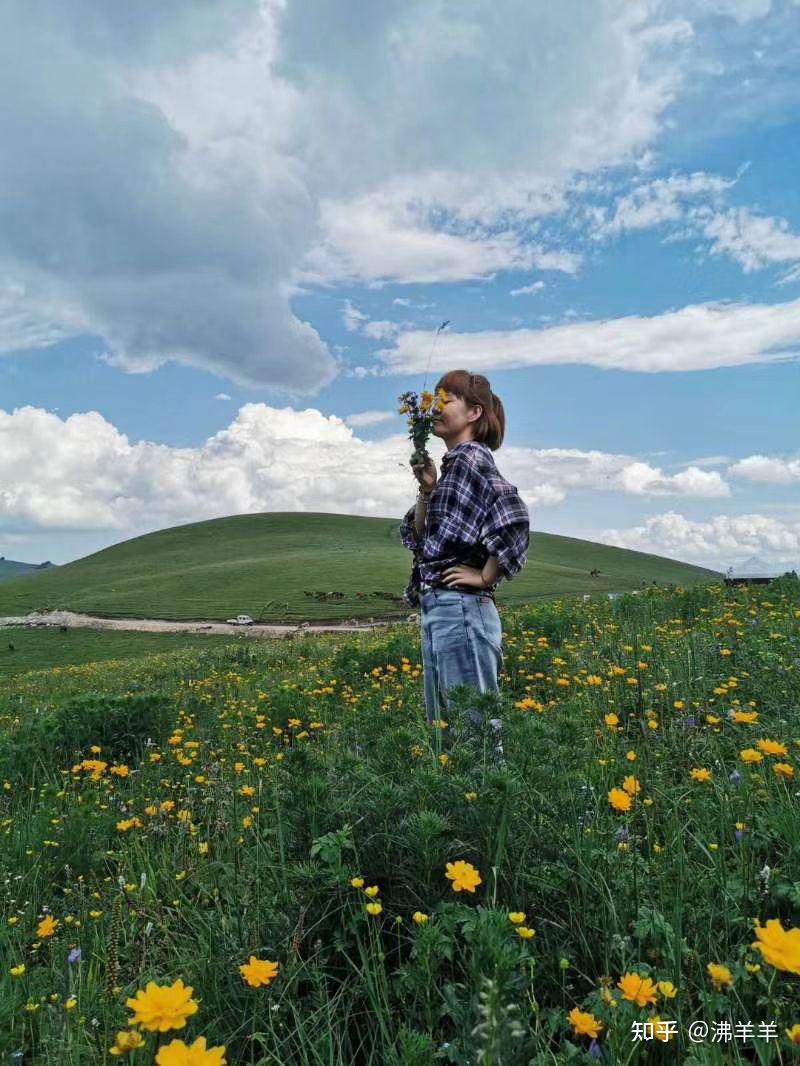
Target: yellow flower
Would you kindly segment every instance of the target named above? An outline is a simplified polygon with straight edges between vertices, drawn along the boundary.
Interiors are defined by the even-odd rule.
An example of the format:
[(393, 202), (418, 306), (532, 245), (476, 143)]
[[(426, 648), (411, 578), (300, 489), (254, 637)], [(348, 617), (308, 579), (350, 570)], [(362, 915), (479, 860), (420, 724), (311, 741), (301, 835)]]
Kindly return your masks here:
[(225, 1045), (207, 1048), (206, 1038), (201, 1036), (196, 1039), (193, 1044), (187, 1045), (181, 1040), (175, 1039), (171, 1043), (160, 1048), (155, 1059), (156, 1066), (226, 1066)]
[(453, 863), (449, 861), (446, 865), (446, 876), (452, 883), (452, 887), (455, 892), (459, 892), (463, 890), (474, 893), (476, 886), (482, 883), (479, 873), (473, 865), (462, 860)]
[(10, 968), (9, 972), (13, 977), (17, 977), (22, 976), (26, 970), (26, 966), (23, 962), (17, 965)]
[(640, 1007), (656, 1002), (656, 987), (651, 978), (642, 976), (634, 972), (627, 972), (617, 983), (624, 999), (634, 1002)]
[(636, 761), (637, 755), (635, 751), (629, 750), (625, 756), (626, 760), (631, 762)]
[(424, 924), (429, 921), (430, 916), (420, 911), (416, 911), (412, 916), (413, 921), (417, 924), (420, 925)]
[(796, 974), (800, 974), (800, 928), (793, 927), (789, 930), (784, 930), (779, 920), (774, 918), (767, 921), (766, 926), (761, 926), (757, 919), (755, 928), (757, 939), (751, 946), (758, 948), (765, 960), (777, 969)]
[(743, 762), (748, 763), (753, 763), (762, 761), (763, 755), (757, 750), (753, 748), (747, 748), (740, 751), (740, 757)]
[(357, 889), (363, 887), (364, 883), (364, 879), (359, 877), (353, 877), (350, 882), (351, 886)]
[(477, 792), (466, 792), (464, 795), (465, 801), (472, 802), (477, 799)]
[(614, 810), (621, 812), (628, 811), (631, 806), (631, 798), (628, 793), (619, 788), (615, 787), (608, 792), (608, 801)]
[(763, 753), (767, 755), (780, 755), (785, 756), (789, 753), (786, 746), (778, 741), (767, 738), (763, 738), (756, 741), (757, 748)]
[(783, 762), (777, 762), (773, 764), (773, 771), (776, 776), (780, 776), (790, 778), (794, 776), (794, 770), (791, 764)]
[(595, 1018), (593, 1014), (581, 1011), (576, 1007), (569, 1012), (568, 1018), (576, 1035), (584, 1035), (596, 1039), (603, 1026), (601, 1022)]
[(677, 993), (677, 989), (671, 981), (659, 981), (657, 984), (658, 990), (665, 999), (674, 999)]
[(379, 915), (382, 911), (382, 904), (379, 902), (371, 902), (366, 905), (366, 909), (369, 914), (375, 916)]
[(53, 935), (59, 923), (59, 920), (55, 919), (50, 915), (48, 915), (38, 924), (36, 934), (38, 937), (45, 938)]
[(789, 1029), (785, 1029), (786, 1036), (794, 1046), (800, 1047), (800, 1024), (796, 1023)]
[(379, 886), (375, 885), (376, 886), (370, 886), (364, 889), (365, 894), (372, 899), (379, 894)]
[(240, 965), (239, 970), (246, 983), (251, 987), (256, 988), (268, 985), (278, 975), (279, 963), (267, 960), (259, 960), (255, 955), (250, 955), (248, 963)]
[(726, 966), (715, 963), (707, 963), (707, 971), (716, 989), (722, 989), (733, 982), (733, 978), (731, 972)]
[(737, 710), (732, 712), (731, 717), (731, 721), (738, 724), (754, 724), (758, 719), (758, 712), (746, 712)]
[(208, 842), (198, 842), (198, 853), (201, 855), (207, 855), (209, 850), (209, 846)]
[(109, 1049), (109, 1053), (114, 1056), (120, 1056), (128, 1052), (144, 1046), (145, 1041), (141, 1034), (136, 1030), (117, 1031), (115, 1045)]
[(535, 936), (535, 930), (524, 925), (516, 926), (516, 931), (519, 936), (523, 939), (530, 939)]
[(134, 1018), (129, 1021), (129, 1025), (136, 1024), (149, 1031), (163, 1032), (184, 1027), (188, 1017), (196, 1013), (198, 1009), (198, 1003), (190, 997), (194, 988), (184, 985), (182, 978), (178, 978), (172, 985), (159, 986), (153, 981), (148, 982), (145, 990), (138, 990), (135, 997), (128, 998), (125, 1003), (134, 1013)]
[(507, 915), (509, 919), (513, 924), (518, 925), (524, 922), (526, 917), (525, 912), (511, 912)]
[(77, 1005), (77, 999), (74, 995), (70, 995), (64, 1004), (65, 1010), (69, 1011), (73, 1010)]
[(607, 726), (612, 729), (618, 725), (619, 720), (618, 716), (614, 713), (607, 713), (604, 717), (604, 721)]
[(711, 771), (706, 768), (693, 768), (690, 772), (691, 778), (697, 781), (702, 782), (710, 781), (712, 776)]
[(635, 775), (627, 775), (624, 780), (622, 786), (625, 792), (632, 796), (641, 791), (641, 786)]

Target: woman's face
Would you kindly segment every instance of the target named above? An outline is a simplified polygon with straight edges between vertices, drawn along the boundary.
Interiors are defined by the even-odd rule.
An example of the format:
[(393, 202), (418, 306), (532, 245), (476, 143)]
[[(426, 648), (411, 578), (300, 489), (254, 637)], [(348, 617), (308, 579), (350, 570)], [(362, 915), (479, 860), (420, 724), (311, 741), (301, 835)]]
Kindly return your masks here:
[(479, 419), (482, 409), (478, 406), (468, 406), (463, 399), (449, 391), (447, 401), (437, 416), (432, 432), (436, 436), (441, 438), (451, 447), (460, 441), (472, 439), (472, 424)]

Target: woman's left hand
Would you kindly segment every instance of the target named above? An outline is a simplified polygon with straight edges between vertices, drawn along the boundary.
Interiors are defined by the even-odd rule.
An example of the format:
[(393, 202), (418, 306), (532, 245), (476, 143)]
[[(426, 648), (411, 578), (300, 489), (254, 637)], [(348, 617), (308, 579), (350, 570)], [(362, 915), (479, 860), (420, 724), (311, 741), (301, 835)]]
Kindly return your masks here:
[(442, 572), (442, 581), (447, 587), (451, 588), (458, 585), (474, 588), (485, 588), (485, 583), (482, 574), (482, 570), (464, 565), (450, 566)]

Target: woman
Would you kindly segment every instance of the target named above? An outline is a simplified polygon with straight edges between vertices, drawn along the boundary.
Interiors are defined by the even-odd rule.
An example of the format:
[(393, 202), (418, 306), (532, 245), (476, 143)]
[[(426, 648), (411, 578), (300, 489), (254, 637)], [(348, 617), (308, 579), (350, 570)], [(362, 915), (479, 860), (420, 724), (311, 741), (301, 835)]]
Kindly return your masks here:
[[(516, 488), (498, 473), (492, 454), (502, 443), (506, 426), (503, 407), (484, 376), (457, 370), (445, 374), (435, 386), (445, 390), (448, 398), (432, 429), (447, 445), (439, 478), (432, 459), (423, 468), (412, 459), (411, 467), (421, 486), (416, 501), (403, 518), (400, 530), (402, 543), (414, 552), (414, 567), (403, 599), (411, 606), (420, 606), (425, 705), (428, 724), (432, 724), (448, 706), (449, 689), (460, 683), (473, 685), (479, 692), (499, 691), (499, 675), (503, 665), (502, 628), (493, 594), (501, 578), (511, 579), (526, 564), (529, 539), (529, 513)], [(501, 720), (490, 719), (495, 735), (494, 755), (502, 761)], [(468, 711), (468, 725), (481, 732), (483, 724), (479, 711)]]

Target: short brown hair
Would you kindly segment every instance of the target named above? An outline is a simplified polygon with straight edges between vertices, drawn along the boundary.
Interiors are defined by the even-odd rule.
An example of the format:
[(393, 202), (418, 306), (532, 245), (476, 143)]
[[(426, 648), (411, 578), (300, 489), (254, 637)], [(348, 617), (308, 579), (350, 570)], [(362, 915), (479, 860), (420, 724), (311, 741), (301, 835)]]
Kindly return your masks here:
[(505, 429), (505, 417), (503, 405), (500, 399), (492, 393), (488, 379), (484, 375), (470, 373), (465, 370), (460, 369), (445, 373), (436, 384), (435, 389), (443, 388), (447, 392), (458, 396), (469, 406), (481, 405), (482, 411), (480, 417), (472, 425), (473, 439), (486, 445), (493, 451), (497, 450), (503, 442)]

